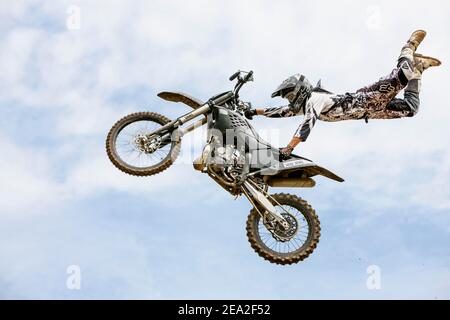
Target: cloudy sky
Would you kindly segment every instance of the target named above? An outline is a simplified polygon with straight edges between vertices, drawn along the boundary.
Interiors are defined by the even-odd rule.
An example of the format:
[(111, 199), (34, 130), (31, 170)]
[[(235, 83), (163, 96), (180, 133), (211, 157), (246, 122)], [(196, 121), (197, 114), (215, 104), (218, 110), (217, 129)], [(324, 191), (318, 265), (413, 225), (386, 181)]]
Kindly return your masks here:
[[(446, 1), (399, 1), (159, 1), (19, 1), (0, 1), (0, 278), (0, 298), (50, 299), (111, 298), (121, 299), (220, 298), (313, 299), (319, 298), (406, 299), (450, 299), (450, 185), (450, 111), (447, 94), (450, 56), (448, 37), (450, 4)], [(322, 223), (322, 240), (312, 256), (295, 266), (271, 265), (254, 254), (246, 239), (245, 222), (250, 206), (243, 198), (235, 201), (206, 176), (193, 171), (190, 160), (201, 146), (201, 135), (186, 135), (180, 160), (163, 174), (146, 178), (129, 177), (116, 169), (108, 160), (104, 148), (105, 135), (116, 120), (130, 112), (150, 110), (174, 117), (190, 110), (185, 106), (162, 101), (155, 95), (162, 90), (184, 91), (203, 100), (232, 86), (227, 77), (238, 69), (255, 70), (255, 82), (242, 89), (242, 97), (260, 107), (281, 104), (281, 99), (270, 99), (270, 93), (286, 76), (300, 72), (334, 92), (350, 92), (389, 73), (406, 38), (418, 27), (429, 32), (419, 51), (440, 58), (444, 65), (424, 73), (421, 110), (415, 118), (365, 122), (318, 123), (298, 153), (346, 178), (342, 184), (318, 177), (315, 189), (272, 190), (295, 193), (308, 201), (317, 210)], [(302, 118), (276, 119), (255, 119), (252, 124), (274, 144), (285, 145)], [(79, 266), (82, 286), (76, 291), (67, 286), (68, 266)], [(381, 288), (371, 291), (366, 284), (370, 265), (380, 271)]]

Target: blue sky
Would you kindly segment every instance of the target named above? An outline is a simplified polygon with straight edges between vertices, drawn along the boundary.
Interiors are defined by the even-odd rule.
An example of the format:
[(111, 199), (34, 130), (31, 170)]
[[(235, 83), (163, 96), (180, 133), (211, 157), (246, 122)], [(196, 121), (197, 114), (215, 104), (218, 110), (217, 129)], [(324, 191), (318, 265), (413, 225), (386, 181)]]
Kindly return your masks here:
[[(191, 1), (61, 1), (28, 1), (1, 2), (0, 7), (0, 150), (0, 298), (51, 299), (109, 298), (122, 299), (168, 298), (367, 299), (450, 299), (450, 186), (450, 132), (446, 90), (449, 57), (448, 28), (449, 2), (435, 1), (417, 11), (418, 2), (358, 1), (307, 1)], [(273, 192), (292, 192), (304, 198), (315, 208), (322, 222), (322, 235), (318, 248), (307, 260), (292, 266), (275, 266), (259, 258), (249, 246), (245, 232), (245, 222), (250, 206), (243, 198), (235, 201), (206, 176), (193, 171), (190, 160), (202, 145), (201, 134), (186, 136), (179, 161), (161, 175), (145, 178), (129, 177), (115, 169), (104, 152), (104, 139), (111, 125), (119, 118), (133, 111), (152, 110), (174, 118), (190, 109), (161, 101), (155, 94), (164, 90), (184, 91), (203, 100), (230, 87), (228, 76), (238, 69), (255, 70), (255, 81), (242, 90), (242, 97), (261, 107), (283, 103), (280, 99), (270, 99), (270, 92), (286, 77), (299, 71), (335, 92), (350, 92), (389, 73), (403, 43), (417, 27), (429, 32), (419, 51), (441, 58), (443, 65), (424, 74), (420, 113), (414, 118), (387, 121), (318, 123), (307, 142), (297, 151), (347, 179), (342, 185), (319, 177), (315, 189), (273, 189)], [(257, 118), (253, 125), (275, 144), (286, 144), (302, 118), (274, 119)], [(68, 290), (66, 267), (77, 264), (81, 271), (81, 290)], [(377, 264), (381, 272), (381, 289), (367, 289), (367, 267)], [(81, 10), (79, 29), (67, 28), (72, 4)]]

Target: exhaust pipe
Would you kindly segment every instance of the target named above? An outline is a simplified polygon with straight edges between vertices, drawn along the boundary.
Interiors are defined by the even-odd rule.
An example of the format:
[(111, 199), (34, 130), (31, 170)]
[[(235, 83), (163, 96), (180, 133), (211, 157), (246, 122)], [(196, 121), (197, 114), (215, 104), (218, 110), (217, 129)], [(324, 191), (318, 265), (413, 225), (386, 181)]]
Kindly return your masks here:
[(316, 183), (315, 182), (312, 178), (293, 178), (273, 177), (268, 177), (266, 181), (267, 184), (271, 187), (277, 187), (298, 188), (309, 188), (314, 187)]

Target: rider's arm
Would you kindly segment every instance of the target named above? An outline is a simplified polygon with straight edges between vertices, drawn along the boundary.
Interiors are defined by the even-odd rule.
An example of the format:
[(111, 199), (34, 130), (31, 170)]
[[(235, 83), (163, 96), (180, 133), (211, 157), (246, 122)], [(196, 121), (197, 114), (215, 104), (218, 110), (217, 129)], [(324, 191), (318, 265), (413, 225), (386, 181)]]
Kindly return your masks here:
[(289, 156), (295, 148), (300, 142), (306, 141), (309, 134), (316, 121), (317, 117), (315, 112), (313, 108), (310, 108), (309, 112), (306, 113), (305, 118), (302, 123), (298, 128), (289, 143), (286, 147), (280, 149), (281, 153), (286, 156)]
[[(307, 105), (306, 110), (305, 117), (303, 121), (297, 129), (291, 142), (295, 143), (295, 141), (299, 141), (295, 144), (294, 148), (301, 140), (302, 142), (306, 141), (309, 135), (311, 130), (315, 124), (317, 120), (318, 116), (315, 110), (312, 106), (313, 105)], [(300, 139), (298, 140), (292, 141), (296, 138)]]
[(289, 105), (286, 106), (272, 107), (271, 107), (264, 109), (256, 109), (256, 114), (259, 115), (263, 115), (267, 117), (290, 117), (295, 115), (295, 113), (291, 111)]
[(293, 150), (301, 141), (302, 143), (302, 139), (299, 137), (293, 136), (291, 140), (288, 145), (288, 147), (289, 147)]
[(305, 142), (308, 137), (319, 116), (317, 115), (322, 113), (322, 110), (326, 110), (334, 105), (333, 94), (325, 93), (313, 93), (307, 103), (305, 107), (305, 116), (302, 122), (296, 131), (293, 137), (289, 143), (285, 148), (281, 149), (288, 154), (301, 142)]
[(299, 143), (301, 142), (301, 138), (294, 136), (286, 147), (282, 148), (280, 148), (280, 153), (286, 157), (288, 157)]
[[(301, 142), (306, 140), (309, 134), (317, 119), (315, 111), (312, 105), (307, 105), (305, 117), (303, 121), (296, 131), (294, 135), (288, 145), (284, 148), (281, 149), (289, 154), (295, 147)], [(274, 107), (263, 109), (256, 109), (256, 115), (263, 115), (267, 117), (288, 117), (296, 115), (295, 113), (290, 110), (289, 106), (283, 106), (279, 107)]]

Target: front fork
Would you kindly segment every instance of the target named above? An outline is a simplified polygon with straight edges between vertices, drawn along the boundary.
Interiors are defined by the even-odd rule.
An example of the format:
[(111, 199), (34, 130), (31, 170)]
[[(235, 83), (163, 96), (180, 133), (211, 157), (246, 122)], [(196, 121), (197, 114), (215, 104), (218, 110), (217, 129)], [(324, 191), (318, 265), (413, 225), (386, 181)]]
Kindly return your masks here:
[(205, 105), (177, 119), (170, 122), (154, 131), (145, 135), (148, 140), (154, 139), (153, 138), (158, 135), (161, 135), (161, 141), (160, 148), (170, 143), (174, 140), (173, 134), (176, 134), (175, 140), (179, 138), (185, 134), (194, 130), (204, 125), (207, 121), (206, 117), (203, 117), (202, 119), (195, 122), (186, 127), (175, 132), (180, 126), (189, 121), (200, 115), (204, 114), (210, 110), (210, 106), (206, 103)]
[[(175, 120), (171, 121), (168, 123), (148, 134), (150, 136), (156, 135), (165, 132), (171, 132), (175, 129), (187, 122), (197, 117), (206, 113), (210, 110), (210, 108), (209, 104), (205, 104), (197, 109), (182, 116)], [(192, 128), (192, 130), (194, 129), (196, 128)]]
[[(176, 139), (202, 126), (207, 123), (207, 120), (205, 116), (204, 118), (193, 123), (183, 129), (180, 129), (176, 134)], [(162, 147), (167, 144), (174, 140), (172, 136), (179, 125), (175, 126), (174, 124), (173, 130), (162, 135), (161, 138), (162, 142), (161, 147)], [(148, 136), (152, 137), (156, 134), (153, 132), (147, 135)]]
[[(269, 200), (267, 196), (246, 179), (243, 184), (242, 188), (244, 193), (249, 200), (253, 205), (257, 211), (259, 211), (254, 202), (255, 201), (276, 221), (281, 224), (282, 228), (289, 229), (289, 224), (282, 215), (278, 213), (273, 205)], [(260, 217), (265, 220), (264, 216)], [(260, 212), (263, 216), (265, 214)]]

